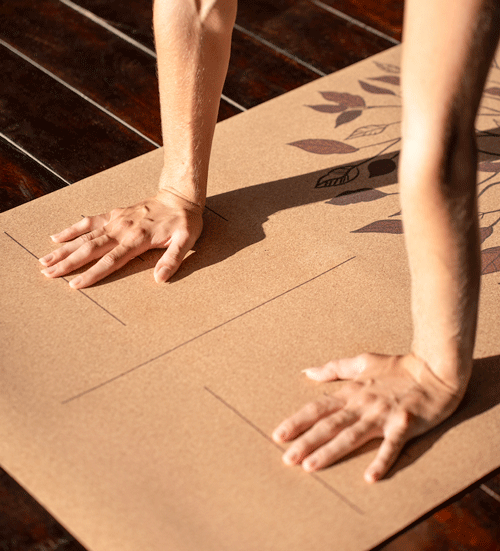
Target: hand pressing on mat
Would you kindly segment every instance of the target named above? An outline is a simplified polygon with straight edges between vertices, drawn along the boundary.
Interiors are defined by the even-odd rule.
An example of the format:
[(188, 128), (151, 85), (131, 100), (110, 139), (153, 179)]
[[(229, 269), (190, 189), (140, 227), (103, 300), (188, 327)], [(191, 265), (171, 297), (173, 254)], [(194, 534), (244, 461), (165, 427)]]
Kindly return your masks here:
[(62, 277), (94, 260), (100, 259), (94, 265), (80, 275), (71, 280), (70, 287), (77, 289), (88, 287), (122, 267), (129, 261), (151, 248), (163, 248), (167, 249), (155, 267), (154, 276), (158, 283), (167, 281), (177, 270), (185, 256), (201, 234), (203, 224), (202, 217), (203, 211), (202, 207), (182, 197), (174, 190), (163, 189), (157, 195), (128, 208), (117, 208), (106, 214), (87, 217), (52, 237), (53, 242), (65, 244), (40, 260), (45, 267), (42, 271), (48, 278)]
[(70, 285), (75, 288), (87, 287), (121, 267), (132, 258), (153, 247), (167, 247), (167, 251), (157, 265), (154, 274), (156, 282), (163, 282), (173, 275), (202, 231), (202, 213), (205, 203), (211, 148), (222, 90), (229, 60), (232, 29), (236, 15), (236, 0), (213, 0), (193, 3), (182, 0), (154, 2), (155, 43), (158, 56), (158, 72), (163, 142), (164, 164), (160, 178), (158, 195), (129, 208), (113, 210), (109, 213), (84, 219), (52, 238), (55, 242), (65, 244), (51, 254), (41, 259), (45, 275), (52, 277), (64, 275), (96, 259), (101, 258), (93, 267), (71, 281)]
[(331, 465), (372, 439), (383, 438), (375, 458), (365, 471), (364, 477), (367, 482), (374, 482), (383, 477), (394, 463), (408, 440), (429, 430), (447, 418), (456, 408), (465, 390), (465, 386), (457, 392), (437, 377), (424, 361), (411, 354), (404, 356), (389, 356), (370, 354), (364, 354), (354, 358), (332, 361), (321, 367), (304, 370), (306, 375), (315, 381), (324, 382), (349, 379), (339, 391), (332, 395), (325, 395), (306, 405), (296, 413), (281, 423), (273, 433), (274, 440), (279, 443), (295, 440), (282, 457), (287, 465), (301, 464), (305, 471), (311, 472)]

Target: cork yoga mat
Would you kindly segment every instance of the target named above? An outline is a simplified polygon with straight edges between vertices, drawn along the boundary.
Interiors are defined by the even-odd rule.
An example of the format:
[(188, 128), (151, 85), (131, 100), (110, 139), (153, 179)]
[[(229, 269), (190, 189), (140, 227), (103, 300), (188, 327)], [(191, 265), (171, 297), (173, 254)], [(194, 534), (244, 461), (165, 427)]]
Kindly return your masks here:
[[(36, 259), (53, 250), (48, 236), (85, 216), (132, 203), (154, 192), (162, 163), (162, 150), (155, 151), (0, 215), (1, 341), (0, 464), (91, 551), (224, 551), (337, 549), (357, 551), (371, 548), (500, 465), (500, 326), (496, 323), (500, 272), (500, 88), (488, 84), (478, 119), (479, 179), (483, 266), (481, 306), (474, 372), (468, 393), (455, 415), (430, 433), (408, 444), (386, 480), (367, 486), (362, 476), (379, 443), (374, 441), (340, 463), (314, 474), (282, 465), (282, 449), (269, 438), (274, 427), (305, 402), (343, 383), (318, 384), (305, 379), (301, 369), (360, 352), (404, 353), (411, 340), (408, 273), (404, 248), (397, 182), (400, 135), (399, 47), (312, 83), (217, 125), (203, 235), (170, 284), (155, 285), (152, 270), (162, 251), (147, 252), (104, 281), (80, 292), (70, 289), (67, 279), (46, 280)], [(500, 80), (498, 65), (493, 65), (491, 79)]]

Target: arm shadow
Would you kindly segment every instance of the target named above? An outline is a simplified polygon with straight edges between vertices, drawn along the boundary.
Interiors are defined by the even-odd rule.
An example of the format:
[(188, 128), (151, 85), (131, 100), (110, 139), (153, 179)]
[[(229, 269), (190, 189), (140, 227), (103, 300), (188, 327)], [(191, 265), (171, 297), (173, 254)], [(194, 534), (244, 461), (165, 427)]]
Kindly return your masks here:
[(489, 410), (500, 404), (499, 380), (500, 370), (500, 355), (475, 360), (471, 377), (465, 396), (453, 415), (426, 434), (411, 441), (406, 445), (399, 459), (385, 478), (391, 478), (399, 471), (405, 469), (430, 450), (439, 439), (452, 428)]
[[(275, 213), (288, 209), (322, 201), (332, 206), (332, 217), (338, 208), (352, 204), (376, 201), (388, 195), (382, 188), (396, 183), (399, 151), (394, 150), (367, 158), (288, 178), (245, 187), (217, 195), (208, 198), (204, 216), (204, 231), (194, 248), (194, 252), (187, 257), (170, 283), (174, 283), (193, 273), (225, 260), (242, 250), (265, 239), (264, 223)], [(478, 132), (477, 139), (480, 161), (484, 170), (492, 172), (491, 176), (496, 176), (500, 169), (495, 162), (500, 158), (500, 129), (496, 127), (488, 131)], [(148, 251), (117, 272), (95, 285), (104, 285), (132, 274), (152, 269), (164, 251), (158, 249)], [(492, 188), (496, 181), (484, 185)]]

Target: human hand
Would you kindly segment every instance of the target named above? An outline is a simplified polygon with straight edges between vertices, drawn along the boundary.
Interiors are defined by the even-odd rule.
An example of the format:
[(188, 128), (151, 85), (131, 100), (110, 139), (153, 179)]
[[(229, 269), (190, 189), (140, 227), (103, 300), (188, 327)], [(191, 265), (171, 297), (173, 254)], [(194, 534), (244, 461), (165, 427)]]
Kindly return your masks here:
[(367, 482), (375, 482), (384, 476), (396, 460), (407, 441), (439, 424), (456, 409), (465, 391), (457, 393), (440, 380), (424, 362), (411, 353), (405, 356), (390, 356), (370, 354), (363, 354), (354, 358), (332, 361), (319, 368), (305, 369), (308, 378), (321, 382), (350, 379), (339, 391), (332, 395), (325, 395), (305, 406), (278, 426), (273, 433), (273, 439), (279, 443), (295, 440), (283, 455), (283, 461), (290, 466), (301, 463), (304, 470), (311, 472), (329, 466), (372, 439), (383, 438), (378, 453), (365, 472), (364, 477)]
[(65, 275), (94, 260), (99, 259), (95, 264), (70, 282), (70, 286), (75, 289), (85, 288), (97, 282), (123, 266), (129, 261), (151, 248), (163, 248), (167, 249), (156, 265), (154, 272), (155, 279), (158, 283), (167, 281), (177, 270), (185, 256), (201, 234), (203, 224), (201, 207), (167, 190), (162, 190), (156, 195), (127, 208), (117, 208), (105, 214), (87, 217), (52, 237), (53, 242), (65, 244), (39, 260), (45, 268), (41, 271), (48, 277), (53, 278)]

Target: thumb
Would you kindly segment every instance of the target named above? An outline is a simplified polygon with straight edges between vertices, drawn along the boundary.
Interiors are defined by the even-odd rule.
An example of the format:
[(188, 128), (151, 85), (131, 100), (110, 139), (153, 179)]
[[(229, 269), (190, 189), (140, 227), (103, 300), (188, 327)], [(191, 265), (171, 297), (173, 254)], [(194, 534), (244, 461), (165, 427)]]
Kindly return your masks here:
[(181, 239), (177, 239), (172, 241), (165, 252), (157, 263), (154, 272), (154, 278), (157, 283), (162, 283), (168, 281), (177, 271), (190, 248), (188, 240)]
[(363, 372), (366, 367), (367, 358), (365, 354), (353, 358), (349, 358), (330, 361), (320, 367), (314, 367), (303, 370), (307, 377), (313, 380), (321, 382), (350, 379), (354, 379)]

